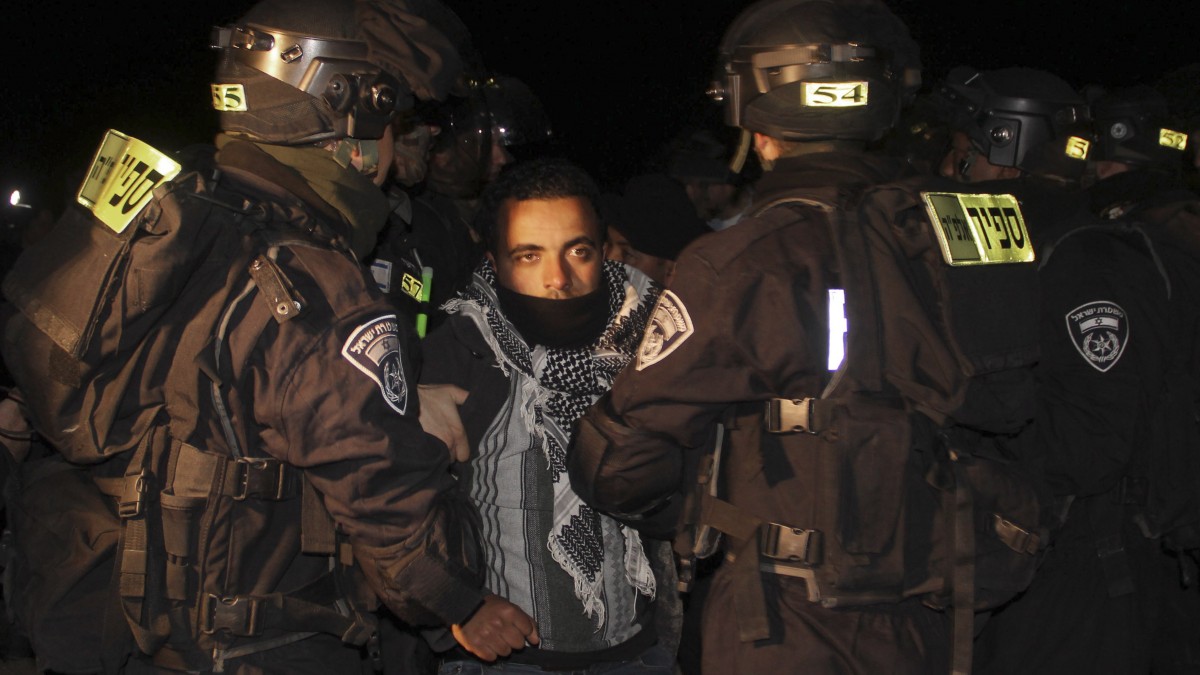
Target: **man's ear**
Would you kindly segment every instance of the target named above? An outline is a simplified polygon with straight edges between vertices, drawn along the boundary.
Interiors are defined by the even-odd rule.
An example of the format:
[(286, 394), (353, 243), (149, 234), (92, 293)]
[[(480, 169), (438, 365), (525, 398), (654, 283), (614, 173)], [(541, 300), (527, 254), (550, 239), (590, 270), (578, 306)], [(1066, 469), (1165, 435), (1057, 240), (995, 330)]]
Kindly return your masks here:
[(779, 158), (779, 150), (772, 137), (766, 135), (758, 132), (753, 132), (753, 146), (760, 159), (767, 162), (772, 162)]

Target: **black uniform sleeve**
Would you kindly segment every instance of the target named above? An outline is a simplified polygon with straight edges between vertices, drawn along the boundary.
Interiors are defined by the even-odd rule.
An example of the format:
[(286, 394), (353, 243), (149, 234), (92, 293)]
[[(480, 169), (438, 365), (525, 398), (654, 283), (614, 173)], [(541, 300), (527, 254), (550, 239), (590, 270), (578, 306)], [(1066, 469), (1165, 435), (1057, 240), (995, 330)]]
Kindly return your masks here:
[(1057, 493), (1084, 496), (1106, 492), (1117, 484), (1138, 447), (1146, 412), (1161, 385), (1163, 338), (1167, 334), (1164, 283), (1148, 257), (1116, 236), (1100, 232), (1075, 234), (1060, 242), (1041, 269), (1042, 305), (1042, 358), (1037, 371), (1040, 398), (1035, 437), (1041, 452), (1047, 453), (1047, 470)]
[(815, 236), (815, 245), (807, 248), (781, 246), (778, 231), (757, 232), (753, 223), (739, 223), (740, 233), (731, 230), (709, 238), (707, 246), (686, 250), (678, 264), (672, 287), (661, 296), (636, 360), (617, 379), (610, 394), (599, 401), (583, 418), (568, 463), (574, 490), (594, 506), (626, 518), (664, 508), (664, 503), (680, 490), (685, 464), (699, 459), (696, 450), (712, 437), (712, 427), (731, 406), (791, 393), (817, 395), (823, 374), (825, 337), (824, 298), (828, 281), (819, 255), (828, 236), (823, 222), (801, 220), (788, 229), (790, 236)]
[(445, 446), (420, 428), (416, 376), (419, 342), (406, 317), (395, 315), (380, 299), (315, 333), (282, 329), (266, 353), (263, 371), (254, 392), (264, 448), (275, 457), (304, 470), (342, 532), (347, 534), (366, 577), (380, 597), (401, 618), (416, 625), (444, 625), (463, 622), (484, 599), (476, 578), (479, 567), (474, 521), (466, 504), (458, 497)]

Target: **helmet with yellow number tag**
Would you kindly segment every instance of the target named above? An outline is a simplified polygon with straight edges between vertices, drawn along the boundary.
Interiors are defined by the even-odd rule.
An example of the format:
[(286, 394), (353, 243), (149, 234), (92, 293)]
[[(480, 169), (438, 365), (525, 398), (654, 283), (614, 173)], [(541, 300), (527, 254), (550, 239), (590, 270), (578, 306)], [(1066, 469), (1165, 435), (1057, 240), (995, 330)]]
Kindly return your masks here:
[(398, 112), (411, 108), (415, 99), (442, 100), (458, 86), (464, 65), (456, 48), (467, 31), (456, 15), (438, 0), (260, 0), (234, 25), (214, 28), (212, 45), (221, 55), (212, 87), (213, 105), (220, 113), (220, 126), (225, 132), (275, 144), (302, 145), (342, 138), (378, 139)]
[(1180, 170), (1188, 139), (1182, 125), (1171, 118), (1168, 103), (1165, 96), (1152, 87), (1141, 85), (1108, 91), (1093, 87), (1087, 90), (1096, 138), (1096, 146), (1093, 159), (1119, 162), (1142, 167), (1152, 167), (1176, 171)]
[(708, 95), (724, 103), (726, 124), (785, 140), (809, 141), (822, 140), (876, 141), (895, 125), (904, 102), (912, 98), (920, 84), (919, 48), (900, 19), (879, 0), (761, 0), (741, 13), (726, 32), (720, 45), (718, 69)]
[(945, 108), (952, 129), (965, 133), (992, 165), (1017, 168), (1029, 173), (1077, 177), (1083, 173), (1090, 143), (1087, 108), (1084, 97), (1062, 78), (1041, 69), (1014, 67), (983, 71), (966, 66), (953, 68), (934, 93)]

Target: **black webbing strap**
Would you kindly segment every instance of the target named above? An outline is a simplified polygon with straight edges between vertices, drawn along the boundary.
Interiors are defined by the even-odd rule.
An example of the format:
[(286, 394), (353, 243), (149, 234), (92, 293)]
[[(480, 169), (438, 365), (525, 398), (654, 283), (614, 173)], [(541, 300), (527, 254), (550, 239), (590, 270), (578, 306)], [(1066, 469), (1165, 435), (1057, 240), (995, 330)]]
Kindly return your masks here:
[(966, 675), (971, 672), (973, 656), (975, 588), (975, 556), (974, 501), (965, 470), (956, 461), (951, 460), (954, 472), (954, 489), (945, 493), (943, 499), (951, 516), (948, 520), (952, 543), (951, 597), (952, 611), (952, 675)]
[(238, 501), (249, 499), (268, 501), (282, 501), (302, 496), (302, 477), (298, 469), (272, 458), (236, 458), (204, 451), (182, 442), (178, 450), (172, 485), (175, 493), (179, 495), (210, 496), (225, 496)]
[(1096, 554), (1100, 560), (1109, 598), (1116, 598), (1133, 593), (1135, 589), (1131, 570), (1122, 532), (1123, 520), (1125, 513), (1124, 506), (1106, 494), (1090, 498), (1085, 506), (1094, 538)]
[(759, 562), (757, 533), (762, 521), (730, 503), (703, 493), (700, 522), (726, 534), (732, 542), (731, 550), (727, 552), (726, 564), (731, 564), (734, 571), (734, 605), (739, 631), (739, 639), (745, 643), (770, 638), (770, 632)]
[(332, 556), (337, 553), (338, 547), (335, 524), (324, 504), (320, 495), (305, 476), (302, 477), (301, 550), (307, 554)]
[(153, 603), (146, 607), (147, 589), (153, 584), (149, 577), (152, 571), (149, 561), (153, 547), (150, 541), (151, 535), (148, 508), (154, 487), (149, 465), (153, 454), (150, 445), (162, 427), (152, 426), (139, 443), (130, 460), (120, 484), (121, 492), (118, 498), (118, 512), (123, 524), (121, 531), (117, 564), (118, 584), (122, 610), (139, 648), (145, 653), (152, 654), (164, 644), (170, 633), (169, 616)]
[(261, 596), (242, 596), (219, 597), (213, 594), (205, 594), (200, 599), (198, 629), (207, 635), (223, 631), (235, 637), (258, 637), (268, 630), (277, 630), (293, 633), (311, 633), (318, 632), (337, 636), (345, 643), (356, 646), (364, 646), (378, 626), (371, 615), (352, 612), (347, 616), (328, 606), (280, 593)]

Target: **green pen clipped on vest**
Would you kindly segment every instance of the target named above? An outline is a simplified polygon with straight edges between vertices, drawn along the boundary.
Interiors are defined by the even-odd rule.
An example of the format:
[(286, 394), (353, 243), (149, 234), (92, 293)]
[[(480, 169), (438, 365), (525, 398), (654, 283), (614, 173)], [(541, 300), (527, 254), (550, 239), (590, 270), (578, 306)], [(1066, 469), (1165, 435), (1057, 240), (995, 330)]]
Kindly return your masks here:
[(424, 265), (421, 269), (422, 284), (419, 297), (420, 309), (416, 317), (416, 329), (419, 337), (424, 338), (427, 330), (428, 316), (427, 309), (431, 296), (431, 289), (433, 273), (433, 268)]

